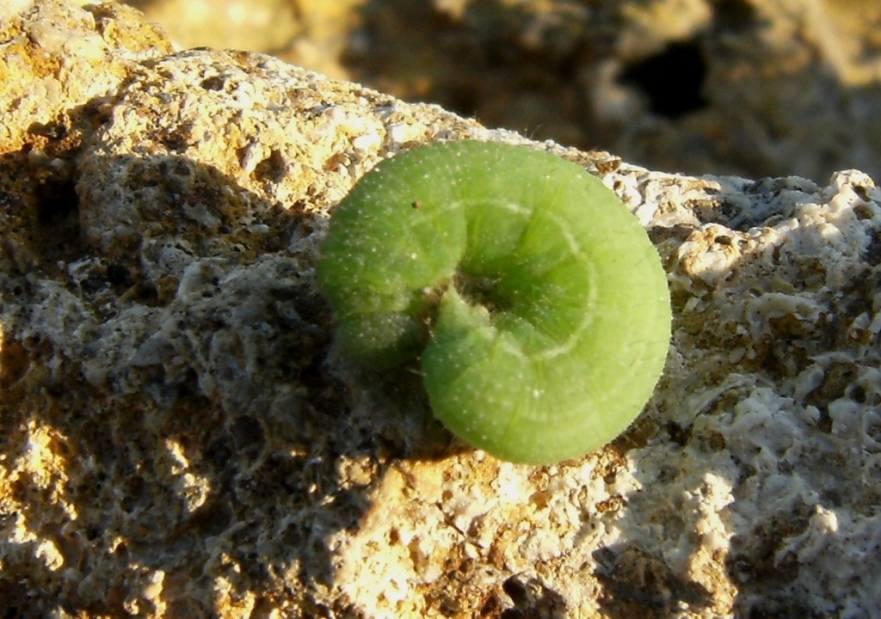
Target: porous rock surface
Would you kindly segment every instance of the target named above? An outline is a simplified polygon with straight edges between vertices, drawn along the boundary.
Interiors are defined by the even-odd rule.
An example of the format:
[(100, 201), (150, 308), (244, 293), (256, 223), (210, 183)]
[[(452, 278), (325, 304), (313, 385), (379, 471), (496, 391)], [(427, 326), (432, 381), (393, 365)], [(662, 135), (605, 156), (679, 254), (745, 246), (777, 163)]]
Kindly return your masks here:
[(416, 375), (402, 373), (376, 378), (333, 354), (330, 315), (312, 280), (328, 216), (356, 179), (381, 159), (419, 143), (464, 138), (525, 142), (430, 106), (410, 105), (351, 83), (337, 82), (264, 56), (204, 50), (173, 52), (160, 34), (128, 9), (40, 0), (0, 21), (0, 231), (0, 605), (9, 617), (706, 617), (725, 616), (874, 617), (881, 606), (881, 514), (881, 193), (865, 173), (837, 172), (824, 187), (800, 178), (687, 177), (650, 172), (609, 155), (539, 144), (600, 174), (650, 230), (669, 276), (675, 328), (667, 366), (654, 397), (636, 423), (607, 449), (547, 468), (510, 465), (458, 444), (431, 417)]

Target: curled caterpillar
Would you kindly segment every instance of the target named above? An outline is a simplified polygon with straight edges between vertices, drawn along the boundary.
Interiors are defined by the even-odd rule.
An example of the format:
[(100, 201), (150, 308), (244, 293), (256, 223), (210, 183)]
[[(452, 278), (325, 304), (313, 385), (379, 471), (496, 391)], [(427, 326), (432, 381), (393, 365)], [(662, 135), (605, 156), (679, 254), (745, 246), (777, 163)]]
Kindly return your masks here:
[(665, 274), (655, 249), (640, 223), (602, 182), (577, 165), (529, 147), (471, 141), (425, 145), (382, 162), (361, 179), (333, 212), (317, 270), (317, 283), (331, 304), (339, 347), (369, 367), (381, 369), (419, 359), (433, 414), (457, 436), (497, 457), (514, 462), (545, 464), (581, 456), (610, 442), (630, 424), (648, 400), (663, 369), (670, 338), (671, 309)]

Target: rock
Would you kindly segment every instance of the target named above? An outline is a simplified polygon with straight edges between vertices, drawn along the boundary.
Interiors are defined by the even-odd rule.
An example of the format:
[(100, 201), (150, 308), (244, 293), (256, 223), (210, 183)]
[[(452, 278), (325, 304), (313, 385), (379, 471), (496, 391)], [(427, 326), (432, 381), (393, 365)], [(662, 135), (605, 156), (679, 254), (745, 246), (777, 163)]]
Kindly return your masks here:
[(881, 601), (877, 590), (881, 429), (881, 192), (864, 172), (837, 172), (825, 186), (800, 178), (688, 177), (649, 171), (604, 153), (541, 145), (600, 174), (648, 227), (668, 271), (675, 318), (673, 342), (665, 374), (644, 414), (623, 436), (596, 454), (550, 467), (514, 466), (454, 442), (431, 417), (416, 374), (372, 376), (333, 354), (328, 308), (313, 287), (313, 271), (329, 213), (358, 177), (382, 158), (424, 141), (467, 138), (526, 142), (515, 134), (487, 129), (434, 106), (413, 105), (351, 83), (336, 81), (258, 54), (202, 50), (176, 52), (133, 11), (112, 5), (77, 7), (59, 0), (39, 0), (0, 29), (3, 125), (0, 137), (0, 193), (3, 251), (0, 255), (0, 604), (9, 616), (344, 616), (348, 617), (871, 616)]
[(295, 11), (278, 0), (250, 0), (249, 11), (241, 11), (241, 0), (213, 0), (214, 18), (205, 20), (205, 3), (188, 0), (131, 0), (153, 19), (166, 23), (184, 46), (207, 45), (265, 51), (324, 73), (362, 83), (409, 101), (430, 101), (493, 126), (501, 126), (575, 146), (608, 149), (630, 162), (661, 170), (756, 176), (797, 175), (823, 181), (836, 169), (859, 168), (875, 174), (881, 167), (881, 41), (881, 4), (873, 0), (575, 0), (371, 0), (298, 0)]

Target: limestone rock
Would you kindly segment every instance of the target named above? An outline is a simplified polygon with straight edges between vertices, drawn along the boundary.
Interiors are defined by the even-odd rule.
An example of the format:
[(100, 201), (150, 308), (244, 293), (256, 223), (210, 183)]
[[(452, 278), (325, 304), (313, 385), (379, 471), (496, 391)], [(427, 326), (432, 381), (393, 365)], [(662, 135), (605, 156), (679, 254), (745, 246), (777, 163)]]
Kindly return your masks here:
[(313, 285), (313, 271), (330, 212), (359, 176), (383, 158), (420, 142), (462, 138), (526, 141), (515, 134), (490, 130), (433, 106), (411, 105), (352, 83), (334, 81), (262, 55), (204, 50), (172, 52), (166, 40), (131, 11), (108, 5), (77, 8), (60, 0), (37, 0), (28, 11), (3, 22), (0, 158), (0, 605), (13, 617), (78, 616), (359, 617), (872, 616), (878, 607), (881, 464), (881, 191), (860, 171), (837, 172), (824, 187), (802, 178), (689, 177), (652, 172), (606, 154), (542, 145), (599, 173), (649, 229), (668, 271), (676, 324), (667, 368), (653, 399), (635, 425), (606, 449), (579, 460), (541, 468), (505, 464), (455, 442), (431, 417), (417, 377), (403, 372), (376, 379), (332, 353), (330, 315)]
[[(875, 174), (881, 169), (881, 5), (877, 0), (429, 0), (334, 0), (299, 0), (293, 4), (272, 0), (250, 0), (244, 12), (242, 0), (129, 0), (169, 27), (184, 44), (239, 47), (276, 54), (289, 61), (367, 85), (409, 101), (428, 101), (499, 126), (577, 146), (610, 150), (630, 162), (661, 170), (767, 176), (796, 174), (818, 181), (836, 170), (856, 167)], [(204, 17), (208, 5), (215, 8), (212, 20)]]

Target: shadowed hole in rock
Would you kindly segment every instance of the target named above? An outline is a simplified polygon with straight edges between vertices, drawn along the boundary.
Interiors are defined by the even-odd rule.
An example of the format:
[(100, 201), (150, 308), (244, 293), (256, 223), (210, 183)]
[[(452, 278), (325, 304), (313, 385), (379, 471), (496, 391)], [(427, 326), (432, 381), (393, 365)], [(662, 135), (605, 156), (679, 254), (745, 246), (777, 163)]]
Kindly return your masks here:
[(636, 88), (647, 96), (651, 113), (674, 120), (693, 112), (703, 109), (708, 104), (702, 93), (707, 71), (706, 62), (699, 46), (695, 41), (671, 44), (660, 52), (631, 65), (622, 73), (621, 82)]
[(52, 259), (61, 259), (80, 255), (79, 201), (74, 184), (70, 179), (48, 179), (38, 185), (35, 192), (36, 204), (36, 228), (33, 232), (35, 242), (44, 248), (46, 257)]

